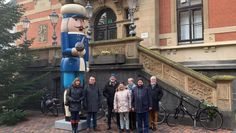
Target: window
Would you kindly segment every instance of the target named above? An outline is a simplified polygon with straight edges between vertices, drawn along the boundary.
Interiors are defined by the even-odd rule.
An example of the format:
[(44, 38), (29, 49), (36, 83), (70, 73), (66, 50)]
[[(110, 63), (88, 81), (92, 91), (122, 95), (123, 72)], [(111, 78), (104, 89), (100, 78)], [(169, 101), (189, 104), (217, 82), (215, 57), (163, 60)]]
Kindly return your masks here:
[[(125, 29), (125, 31), (126, 35), (125, 33), (126, 37), (129, 37), (130, 36), (129, 31), (130, 33), (130, 29), (129, 28), (131, 24), (129, 23), (124, 25)], [(126, 20), (130, 19), (129, 9), (127, 7), (125, 10), (125, 19), (128, 19)]]
[(130, 37), (129, 31), (130, 33), (130, 28), (129, 28), (131, 24), (126, 24), (124, 25), (125, 27), (125, 33), (126, 37)]
[(125, 19), (130, 19), (130, 17), (129, 8), (125, 8)]
[(195, 43), (203, 40), (203, 19), (202, 0), (177, 0), (178, 26), (178, 40), (180, 44), (193, 43)]
[(95, 19), (95, 41), (104, 40), (116, 39), (117, 37), (117, 32), (116, 21), (115, 23), (116, 19), (116, 16), (114, 12), (109, 8), (105, 8), (107, 9), (104, 9), (98, 13), (97, 17)]

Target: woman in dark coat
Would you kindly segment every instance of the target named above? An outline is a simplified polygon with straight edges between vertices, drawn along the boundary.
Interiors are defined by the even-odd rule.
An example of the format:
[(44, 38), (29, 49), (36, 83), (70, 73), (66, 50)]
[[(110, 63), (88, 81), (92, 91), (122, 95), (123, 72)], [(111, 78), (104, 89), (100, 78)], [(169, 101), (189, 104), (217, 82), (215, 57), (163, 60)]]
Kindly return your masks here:
[(78, 123), (80, 119), (79, 118), (79, 113), (81, 109), (81, 102), (84, 98), (83, 93), (83, 89), (80, 85), (80, 80), (79, 78), (75, 78), (75, 79), (72, 84), (72, 85), (68, 90), (66, 94), (66, 103), (65, 103), (68, 107), (69, 105), (69, 110), (71, 114), (71, 119), (72, 133), (77, 133)]

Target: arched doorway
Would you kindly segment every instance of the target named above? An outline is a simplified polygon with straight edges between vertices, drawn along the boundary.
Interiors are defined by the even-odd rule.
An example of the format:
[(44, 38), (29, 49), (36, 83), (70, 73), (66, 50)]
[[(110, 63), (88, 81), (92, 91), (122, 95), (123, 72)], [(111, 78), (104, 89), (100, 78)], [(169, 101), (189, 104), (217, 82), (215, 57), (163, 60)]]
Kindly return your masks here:
[(117, 34), (116, 19), (116, 15), (113, 10), (109, 8), (105, 8), (99, 12), (95, 18), (94, 25), (95, 36), (94, 37), (95, 41), (106, 40), (115, 39), (117, 38)]

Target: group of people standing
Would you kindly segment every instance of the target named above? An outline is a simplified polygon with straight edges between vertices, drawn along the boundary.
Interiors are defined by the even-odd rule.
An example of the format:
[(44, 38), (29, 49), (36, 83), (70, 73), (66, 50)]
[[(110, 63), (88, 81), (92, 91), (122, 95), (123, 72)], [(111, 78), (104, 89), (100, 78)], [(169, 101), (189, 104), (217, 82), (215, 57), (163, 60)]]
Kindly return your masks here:
[[(116, 75), (112, 75), (103, 90), (103, 95), (107, 100), (108, 111), (107, 122), (108, 126), (107, 130), (111, 130), (111, 124), (112, 114), (115, 113), (118, 128), (120, 133), (125, 131), (128, 133), (132, 130), (137, 129), (137, 133), (148, 133), (149, 129), (156, 130), (157, 126), (159, 106), (159, 102), (163, 95), (162, 87), (157, 84), (157, 79), (154, 75), (150, 79), (150, 85), (145, 86), (142, 79), (138, 79), (136, 85), (133, 78), (129, 78), (126, 86), (124, 82), (118, 82), (115, 76)], [(89, 84), (85, 86), (83, 90), (78, 85), (76, 88), (76, 83), (79, 79), (77, 78), (73, 83), (72, 87), (70, 89), (74, 91), (69, 91), (68, 90), (67, 97), (68, 101), (72, 103), (68, 105), (71, 112), (71, 120), (72, 128), (77, 130), (77, 126), (72, 124), (77, 122), (79, 117), (74, 115), (80, 111), (80, 105), (75, 103), (83, 101), (85, 110), (87, 111), (87, 132), (90, 132), (91, 128), (91, 117), (93, 121), (93, 131), (99, 131), (97, 128), (97, 118), (96, 120), (98, 110), (101, 106), (101, 99), (102, 101), (101, 91), (95, 83), (95, 77), (91, 76), (89, 79)], [(74, 105), (72, 104), (76, 104), (78, 110), (73, 110)], [(81, 91), (75, 91), (77, 87)], [(77, 94), (72, 94), (74, 92)], [(73, 97), (76, 95), (78, 97)], [(80, 96), (80, 92), (82, 92)]]

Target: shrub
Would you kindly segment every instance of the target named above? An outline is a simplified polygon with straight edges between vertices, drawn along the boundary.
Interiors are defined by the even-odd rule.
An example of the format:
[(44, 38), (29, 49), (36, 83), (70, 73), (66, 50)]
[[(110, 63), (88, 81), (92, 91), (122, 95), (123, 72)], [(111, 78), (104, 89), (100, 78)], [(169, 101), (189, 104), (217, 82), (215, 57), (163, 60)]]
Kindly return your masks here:
[(8, 109), (4, 109), (3, 111), (4, 112), (0, 114), (0, 125), (6, 125), (11, 126), (17, 124), (19, 122), (26, 120), (26, 113), (23, 111), (18, 109), (14, 110), (13, 109), (9, 110)]

